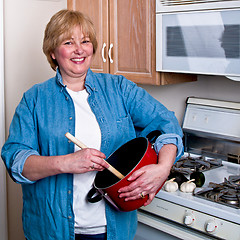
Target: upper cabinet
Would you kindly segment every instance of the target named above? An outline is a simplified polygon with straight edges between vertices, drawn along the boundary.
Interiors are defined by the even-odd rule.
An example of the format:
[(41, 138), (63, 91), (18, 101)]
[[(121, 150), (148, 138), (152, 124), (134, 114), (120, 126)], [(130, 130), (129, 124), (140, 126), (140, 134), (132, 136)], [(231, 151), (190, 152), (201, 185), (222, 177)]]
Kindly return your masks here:
[(68, 0), (68, 9), (78, 10), (88, 15), (94, 23), (98, 40), (98, 49), (95, 55), (91, 68), (94, 72), (101, 72), (122, 75), (134, 82), (142, 84), (162, 85), (166, 84), (177, 83), (197, 80), (195, 75), (169, 73), (162, 73), (156, 72), (155, 33), (155, 0), (123, 0), (119, 1), (115, 0)]

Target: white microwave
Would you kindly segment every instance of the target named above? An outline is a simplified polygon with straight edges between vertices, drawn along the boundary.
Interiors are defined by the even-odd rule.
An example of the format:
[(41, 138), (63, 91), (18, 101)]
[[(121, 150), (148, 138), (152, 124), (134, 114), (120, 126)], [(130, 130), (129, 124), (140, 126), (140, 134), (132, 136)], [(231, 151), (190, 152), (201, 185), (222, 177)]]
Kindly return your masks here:
[(212, 75), (219, 75), (228, 76), (233, 79), (240, 77), (240, 1), (228, 0), (197, 0), (177, 0), (173, 1), (165, 0), (156, 0), (156, 71), (169, 72), (190, 73)]

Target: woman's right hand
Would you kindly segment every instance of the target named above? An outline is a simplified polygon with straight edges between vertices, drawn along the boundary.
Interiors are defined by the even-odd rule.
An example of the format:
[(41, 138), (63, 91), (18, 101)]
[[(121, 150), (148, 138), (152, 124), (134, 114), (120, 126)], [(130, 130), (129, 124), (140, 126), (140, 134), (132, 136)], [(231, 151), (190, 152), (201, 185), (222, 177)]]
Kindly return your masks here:
[(108, 167), (109, 165), (103, 160), (107, 157), (103, 153), (95, 149), (91, 148), (87, 148), (83, 149), (67, 155), (65, 161), (63, 161), (63, 166), (65, 169), (62, 170), (65, 172), (77, 174), (75, 173), (83, 173), (91, 171), (101, 171)]
[(70, 154), (58, 156), (43, 156), (33, 155), (29, 156), (26, 160), (23, 168), (22, 175), (31, 181), (36, 181), (43, 178), (59, 174), (66, 173), (70, 173), (74, 174), (83, 173), (91, 171), (101, 171), (110, 166), (103, 160), (107, 157), (103, 153), (95, 149), (90, 148), (86, 148), (75, 152)]

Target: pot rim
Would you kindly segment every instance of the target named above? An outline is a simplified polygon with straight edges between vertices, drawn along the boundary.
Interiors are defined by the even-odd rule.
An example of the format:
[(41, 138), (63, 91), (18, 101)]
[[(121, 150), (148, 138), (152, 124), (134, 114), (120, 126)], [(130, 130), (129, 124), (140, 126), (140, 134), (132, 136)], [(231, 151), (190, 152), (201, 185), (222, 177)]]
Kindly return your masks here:
[(102, 190), (110, 188), (115, 185), (121, 182), (121, 181), (125, 181), (128, 176), (136, 169), (146, 154), (147, 150), (148, 152), (150, 142), (149, 141), (146, 137), (137, 137), (128, 141), (115, 150), (107, 159), (108, 159), (120, 149), (123, 148), (128, 144), (133, 141), (136, 141), (141, 139), (145, 140), (146, 144), (145, 150), (142, 155), (141, 159), (139, 159), (139, 160), (135, 165), (124, 177), (125, 178), (120, 179), (114, 183), (106, 187), (97, 187), (95, 183), (96, 178), (98, 173), (101, 174), (103, 173), (103, 171), (109, 171), (106, 169), (105, 168), (102, 172), (98, 172), (95, 177), (93, 185), (96, 189), (100, 189)]

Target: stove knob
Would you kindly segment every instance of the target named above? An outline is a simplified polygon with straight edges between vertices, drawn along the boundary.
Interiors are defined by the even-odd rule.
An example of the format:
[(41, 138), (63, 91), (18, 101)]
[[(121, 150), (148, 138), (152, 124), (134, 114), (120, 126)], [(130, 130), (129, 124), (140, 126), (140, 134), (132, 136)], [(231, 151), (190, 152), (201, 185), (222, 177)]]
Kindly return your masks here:
[(184, 224), (190, 226), (188, 225), (192, 225), (194, 223), (195, 219), (194, 215), (190, 213), (187, 213), (187, 215), (185, 215), (184, 220)]
[(217, 222), (213, 220), (210, 220), (206, 222), (205, 228), (208, 233), (215, 233), (217, 231), (218, 227), (218, 226)]

